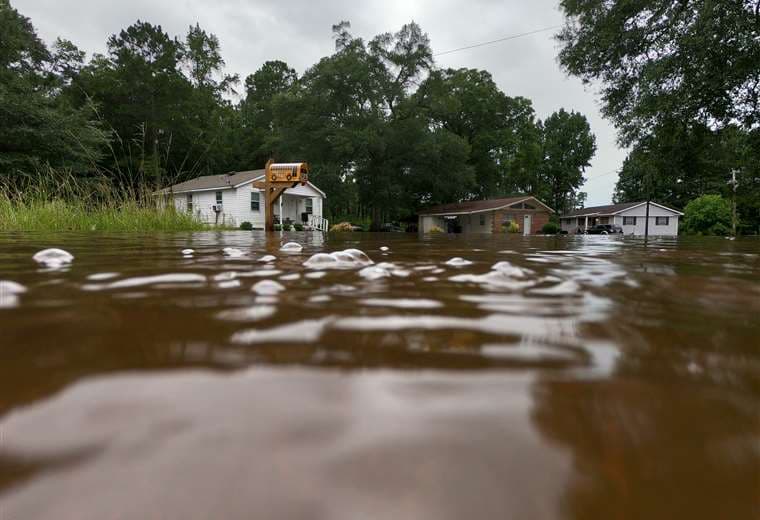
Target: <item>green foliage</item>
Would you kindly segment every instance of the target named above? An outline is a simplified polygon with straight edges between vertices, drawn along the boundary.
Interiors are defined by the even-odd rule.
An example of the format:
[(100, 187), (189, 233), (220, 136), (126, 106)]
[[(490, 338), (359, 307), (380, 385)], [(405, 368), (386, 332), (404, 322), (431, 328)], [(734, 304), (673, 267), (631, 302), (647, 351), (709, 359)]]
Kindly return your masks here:
[(243, 230), (249, 231), (253, 229), (253, 226), (251, 222), (245, 221), (240, 224), (240, 229)]
[(553, 222), (547, 222), (542, 228), (542, 233), (544, 234), (551, 235), (559, 233), (560, 229), (559, 225)]
[(184, 212), (177, 211), (172, 204), (160, 204), (159, 200), (147, 193), (136, 193), (115, 187), (105, 178), (91, 179), (86, 182), (79, 180), (70, 174), (47, 170), (43, 174), (25, 179), (18, 190), (7, 185), (0, 189), (0, 231), (187, 231), (209, 229), (206, 225)]
[(274, 224), (273, 226), (273, 230), (275, 231), (279, 231), (283, 230), (282, 227), (282, 225), (278, 224)]
[(603, 113), (613, 121), (620, 130), (623, 143), (630, 144), (649, 134), (653, 128), (668, 121), (709, 121), (720, 128), (738, 120), (747, 130), (760, 123), (757, 99), (760, 92), (757, 71), (760, 60), (760, 40), (757, 36), (758, 2), (733, 0), (718, 1), (698, 0), (634, 2), (623, 0), (592, 2), (584, 0), (563, 0), (559, 3), (568, 20), (559, 37), (562, 47), (559, 57), (562, 65), (571, 73), (581, 77), (586, 82), (602, 82)]
[(438, 226), (435, 225), (431, 226), (431, 227), (428, 232), (434, 234), (436, 234), (443, 233), (443, 229)]
[(685, 207), (683, 221), (685, 232), (703, 235), (724, 235), (729, 234), (731, 227), (732, 216), (730, 203), (719, 195), (704, 195), (689, 202)]
[(302, 231), (304, 230), (304, 226), (301, 224), (294, 224), (293, 227), (294, 231)]
[(509, 224), (503, 224), (501, 227), (502, 232), (511, 233), (518, 233), (520, 232), (520, 228), (518, 224), (514, 221), (510, 221)]

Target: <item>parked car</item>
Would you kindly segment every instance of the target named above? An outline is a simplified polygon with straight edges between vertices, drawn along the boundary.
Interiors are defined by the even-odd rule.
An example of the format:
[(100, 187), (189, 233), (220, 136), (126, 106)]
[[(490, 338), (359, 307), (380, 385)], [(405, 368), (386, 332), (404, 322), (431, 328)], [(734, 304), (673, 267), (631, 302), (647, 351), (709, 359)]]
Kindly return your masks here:
[(585, 232), (588, 234), (622, 234), (623, 230), (621, 226), (609, 224), (599, 224), (591, 227)]

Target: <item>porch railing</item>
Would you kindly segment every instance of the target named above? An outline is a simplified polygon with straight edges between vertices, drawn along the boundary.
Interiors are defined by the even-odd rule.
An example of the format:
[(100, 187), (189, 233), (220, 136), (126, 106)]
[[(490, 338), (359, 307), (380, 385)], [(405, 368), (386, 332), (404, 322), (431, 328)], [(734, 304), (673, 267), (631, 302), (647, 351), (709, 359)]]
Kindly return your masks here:
[(310, 214), (308, 216), (308, 225), (314, 229), (325, 232), (329, 230), (329, 221), (326, 219), (316, 215)]

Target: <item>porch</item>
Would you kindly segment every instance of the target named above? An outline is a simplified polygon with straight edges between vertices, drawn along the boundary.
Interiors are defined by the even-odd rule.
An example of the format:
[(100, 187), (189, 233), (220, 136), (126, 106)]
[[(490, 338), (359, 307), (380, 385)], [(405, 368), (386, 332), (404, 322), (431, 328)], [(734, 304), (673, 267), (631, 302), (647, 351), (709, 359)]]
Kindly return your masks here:
[(322, 217), (322, 210), (321, 199), (314, 198), (303, 194), (285, 192), (278, 200), (274, 207), (274, 220), (275, 224), (291, 226), (298, 224), (307, 229), (323, 231), (328, 231), (329, 226), (329, 222)]

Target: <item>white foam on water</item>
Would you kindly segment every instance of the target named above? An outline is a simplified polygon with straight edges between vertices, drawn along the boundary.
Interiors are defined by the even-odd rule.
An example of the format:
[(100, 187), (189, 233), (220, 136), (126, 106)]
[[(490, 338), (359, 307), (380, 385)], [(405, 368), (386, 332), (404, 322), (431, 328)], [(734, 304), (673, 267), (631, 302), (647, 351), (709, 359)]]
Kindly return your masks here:
[(313, 296), (308, 299), (308, 302), (313, 303), (323, 303), (328, 302), (332, 300), (332, 297), (326, 294), (321, 294), (323, 295), (317, 295)]
[(430, 276), (422, 278), (422, 281), (427, 282), (434, 282), (439, 280), (439, 278), (434, 276)]
[(318, 253), (309, 258), (303, 265), (308, 268), (317, 269), (348, 269), (372, 265), (374, 262), (363, 252), (357, 249), (345, 249), (347, 250), (330, 253)]
[(221, 289), (227, 289), (236, 288), (241, 286), (241, 284), (240, 280), (235, 279), (233, 280), (229, 280), (218, 282), (217, 286)]
[(537, 282), (533, 280), (519, 280), (512, 277), (499, 271), (493, 271), (483, 274), (464, 274), (453, 276), (448, 278), (450, 281), (462, 283), (473, 283), (482, 285), (488, 287), (493, 287), (503, 289), (518, 290), (534, 286)]
[(323, 289), (324, 292), (333, 293), (341, 293), (354, 292), (358, 290), (357, 288), (351, 285), (343, 284), (336, 284)]
[(271, 255), (265, 255), (257, 260), (257, 262), (267, 263), (272, 262), (273, 262), (277, 259), (275, 256)]
[(238, 258), (246, 256), (247, 253), (237, 248), (231, 247), (226, 247), (222, 249), (223, 255), (232, 258)]
[(306, 278), (313, 279), (318, 279), (324, 277), (327, 273), (324, 271), (316, 271), (314, 272), (307, 273), (304, 275)]
[(324, 318), (315, 320), (307, 320), (268, 329), (254, 329), (238, 332), (232, 335), (231, 342), (239, 344), (251, 344), (292, 342), (297, 343), (313, 342), (317, 341), (331, 320), (330, 318)]
[(303, 250), (303, 246), (301, 244), (294, 242), (289, 242), (281, 246), (280, 251), (285, 252), (290, 252), (295, 253), (300, 252)]
[(32, 257), (34, 261), (46, 267), (54, 269), (62, 267), (69, 264), (73, 261), (74, 256), (64, 250), (56, 248), (48, 248), (50, 249), (45, 249), (38, 252)]
[(454, 257), (445, 262), (446, 265), (457, 267), (471, 265), (473, 262), (460, 257)]
[(12, 308), (18, 306), (19, 302), (19, 294), (27, 293), (27, 288), (24, 286), (16, 282), (7, 280), (0, 280), (0, 308)]
[(278, 303), (278, 297), (275, 295), (259, 295), (255, 297), (254, 301), (256, 304), (267, 305), (274, 305)]
[(253, 285), (251, 290), (256, 293), (260, 295), (275, 295), (285, 290), (284, 286), (278, 282), (273, 280), (262, 280)]
[(432, 269), (431, 274), (440, 274), (445, 272), (445, 269), (439, 268), (437, 268), (433, 270)]
[(186, 256), (190, 256), (194, 254), (195, 251), (193, 249), (187, 248), (182, 250), (181, 249), (181, 254)]
[(381, 246), (379, 249), (380, 251), (385, 252), (389, 251), (390, 248), (387, 246)]
[(426, 309), (439, 308), (443, 306), (442, 302), (428, 299), (411, 299), (399, 298), (395, 299), (373, 298), (359, 300), (362, 305), (411, 309)]
[(551, 287), (530, 289), (529, 293), (534, 294), (556, 296), (561, 296), (578, 295), (581, 290), (581, 286), (576, 282), (572, 280), (567, 280)]
[(418, 271), (426, 271), (430, 270), (431, 271), (437, 268), (436, 267), (435, 265), (424, 265), (422, 266), (418, 266), (413, 268), (413, 270)]
[(269, 305), (254, 305), (249, 307), (221, 311), (216, 314), (217, 319), (231, 321), (259, 321), (270, 317), (276, 313), (276, 307)]
[(89, 290), (118, 289), (161, 284), (180, 284), (205, 283), (207, 278), (203, 275), (194, 273), (173, 273), (160, 275), (128, 278), (120, 280), (107, 284), (98, 285), (92, 284), (82, 287), (82, 289)]
[(293, 273), (291, 274), (287, 274), (279, 277), (280, 280), (287, 281), (292, 281), (300, 279), (301, 275), (300, 273)]
[(224, 271), (226, 272), (219, 273), (213, 276), (213, 281), (227, 281), (234, 280), (238, 278), (238, 273), (234, 271)]
[(505, 261), (501, 261), (496, 263), (492, 266), (492, 270), (513, 278), (525, 279), (530, 275), (535, 273), (531, 270), (522, 268), (515, 266), (509, 262)]
[(365, 279), (370, 281), (390, 277), (392, 276), (391, 271), (384, 267), (379, 266), (369, 266), (362, 269), (358, 272), (359, 276)]
[(86, 276), (87, 280), (96, 281), (103, 281), (115, 278), (119, 276), (119, 273), (115, 272), (105, 272), (101, 273), (96, 273)]

